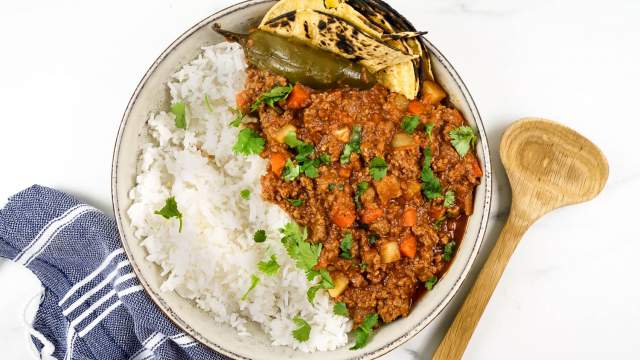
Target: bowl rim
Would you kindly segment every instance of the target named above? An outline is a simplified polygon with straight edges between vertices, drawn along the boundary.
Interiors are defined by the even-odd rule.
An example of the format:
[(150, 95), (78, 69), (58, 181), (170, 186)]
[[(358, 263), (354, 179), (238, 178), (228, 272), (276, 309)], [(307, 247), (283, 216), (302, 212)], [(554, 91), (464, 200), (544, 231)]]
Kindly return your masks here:
[[(137, 85), (121, 118), (113, 151), (111, 170), (111, 189), (112, 207), (118, 230), (120, 241), (138, 280), (154, 304), (176, 327), (194, 337), (198, 342), (207, 347), (226, 356), (238, 359), (247, 359), (247, 358), (210, 341), (201, 338), (200, 334), (189, 327), (175, 320), (161, 304), (147, 282), (142, 272), (135, 262), (128, 244), (125, 238), (123, 215), (126, 211), (122, 211), (117, 195), (118, 185), (117, 177), (122, 137), (129, 120), (130, 112), (138, 97), (146, 85), (149, 78), (168, 55), (172, 53), (183, 41), (204, 26), (232, 13), (243, 9), (261, 4), (276, 1), (274, 0), (245, 0), (222, 9), (202, 19), (188, 29), (167, 46), (146, 71), (144, 75)], [(482, 200), (484, 204), (482, 216), (471, 253), (462, 271), (446, 295), (438, 305), (410, 330), (378, 348), (354, 358), (365, 359), (372, 359), (377, 358), (389, 352), (403, 344), (415, 336), (434, 320), (444, 309), (458, 292), (469, 273), (476, 259), (484, 241), (491, 211), (493, 188), (493, 180), (490, 154), (487, 135), (477, 106), (466, 85), (458, 73), (445, 56), (427, 39), (420, 37), (421, 41), (427, 46), (433, 56), (437, 58), (452, 78), (460, 93), (471, 111), (480, 139), (479, 143), (483, 157), (482, 167), (486, 187), (484, 199), (474, 198), (474, 202)]]

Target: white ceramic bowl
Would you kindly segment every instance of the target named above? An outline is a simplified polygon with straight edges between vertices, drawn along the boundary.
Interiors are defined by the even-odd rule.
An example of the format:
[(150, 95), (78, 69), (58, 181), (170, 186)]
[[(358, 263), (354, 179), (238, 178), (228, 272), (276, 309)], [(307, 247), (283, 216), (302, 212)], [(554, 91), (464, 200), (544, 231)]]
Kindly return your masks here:
[(115, 146), (112, 167), (112, 194), (113, 206), (122, 242), (134, 270), (149, 296), (176, 325), (205, 345), (232, 358), (268, 359), (351, 359), (355, 358), (372, 359), (390, 351), (410, 339), (431, 322), (444, 308), (459, 289), (477, 255), (484, 236), (489, 216), (492, 186), (490, 161), (486, 135), (477, 109), (466, 87), (452, 66), (434, 46), (425, 40), (425, 45), (429, 49), (434, 73), (438, 81), (448, 93), (451, 101), (477, 131), (479, 135), (477, 151), (484, 173), (482, 180), (476, 191), (474, 214), (470, 217), (464, 238), (460, 245), (456, 256), (448, 271), (435, 288), (415, 304), (409, 316), (386, 325), (379, 330), (364, 349), (352, 352), (346, 348), (328, 353), (319, 352), (308, 354), (270, 345), (266, 336), (257, 326), (252, 329), (253, 337), (239, 337), (231, 327), (219, 324), (189, 301), (180, 297), (175, 292), (160, 292), (161, 279), (159, 267), (145, 259), (146, 253), (139, 241), (134, 235), (126, 212), (131, 203), (127, 193), (135, 184), (138, 157), (141, 147), (143, 129), (149, 113), (168, 109), (169, 97), (166, 83), (172, 73), (197, 56), (202, 47), (224, 41), (221, 37), (211, 31), (211, 24), (219, 22), (223, 28), (238, 32), (245, 32), (258, 23), (266, 12), (276, 2), (272, 0), (250, 0), (230, 7), (208, 17), (189, 29), (168, 47), (152, 65), (142, 79), (132, 96), (123, 117)]

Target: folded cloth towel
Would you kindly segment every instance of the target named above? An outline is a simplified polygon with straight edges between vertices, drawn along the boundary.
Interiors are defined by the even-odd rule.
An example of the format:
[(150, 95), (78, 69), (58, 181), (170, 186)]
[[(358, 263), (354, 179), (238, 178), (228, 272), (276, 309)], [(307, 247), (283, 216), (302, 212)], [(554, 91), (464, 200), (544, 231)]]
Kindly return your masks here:
[(4, 209), (0, 210), (0, 256), (24, 265), (34, 273), (43, 284), (44, 292), (33, 325), (38, 334), (31, 339), (45, 358), (72, 359), (224, 359), (223, 356), (208, 349), (180, 330), (165, 317), (146, 295), (134, 274), (120, 242), (117, 227), (113, 220), (93, 207), (81, 203), (67, 194), (40, 186), (34, 186), (13, 196)]

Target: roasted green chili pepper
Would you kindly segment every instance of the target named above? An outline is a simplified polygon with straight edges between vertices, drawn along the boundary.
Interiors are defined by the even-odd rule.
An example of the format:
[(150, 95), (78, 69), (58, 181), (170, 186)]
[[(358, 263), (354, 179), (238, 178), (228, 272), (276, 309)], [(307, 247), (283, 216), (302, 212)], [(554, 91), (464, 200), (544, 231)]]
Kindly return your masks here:
[(300, 83), (316, 89), (327, 89), (339, 86), (349, 86), (361, 89), (371, 88), (376, 82), (375, 77), (362, 66), (350, 60), (341, 58), (329, 52), (307, 46), (296, 41), (259, 30), (246, 35), (241, 35), (222, 30), (214, 24), (214, 30), (231, 40), (236, 41), (243, 45), (248, 62), (258, 68), (267, 70), (284, 77), (293, 83)]

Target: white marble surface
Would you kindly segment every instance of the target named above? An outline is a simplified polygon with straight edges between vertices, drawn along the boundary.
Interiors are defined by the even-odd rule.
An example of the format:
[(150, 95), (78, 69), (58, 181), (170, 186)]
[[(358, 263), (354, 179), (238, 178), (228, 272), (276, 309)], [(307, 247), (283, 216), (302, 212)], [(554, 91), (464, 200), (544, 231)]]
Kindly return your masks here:
[[(514, 255), (470, 343), (464, 359), (640, 359), (640, 289), (638, 285), (640, 241), (636, 225), (640, 195), (640, 160), (636, 147), (640, 142), (640, 118), (635, 107), (640, 98), (640, 0), (583, 1), (445, 0), (389, 0), (420, 29), (430, 30), (429, 38), (453, 63), (475, 98), (487, 128), (495, 166), (495, 190), (494, 213), (483, 254), (495, 240), (506, 215), (510, 192), (497, 156), (498, 141), (507, 124), (523, 116), (539, 116), (559, 120), (587, 136), (600, 146), (610, 160), (610, 181), (601, 196), (590, 203), (562, 209), (539, 221), (526, 235)], [(6, 197), (35, 182), (68, 191), (111, 214), (109, 177), (111, 153), (120, 117), (136, 84), (156, 56), (185, 29), (207, 15), (235, 1), (203, 1), (152, 0), (96, 2), (31, 0), (0, 2), (2, 120), (0, 130), (0, 205)], [(40, 287), (32, 274), (0, 259), (0, 359), (22, 359), (30, 356), (22, 319), (24, 306)], [(459, 304), (460, 295), (441, 317), (407, 344), (387, 355), (386, 359), (428, 359)]]

